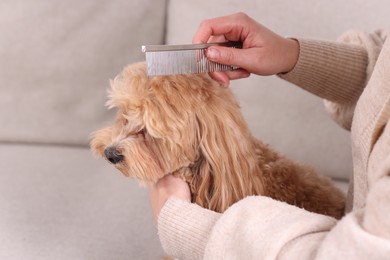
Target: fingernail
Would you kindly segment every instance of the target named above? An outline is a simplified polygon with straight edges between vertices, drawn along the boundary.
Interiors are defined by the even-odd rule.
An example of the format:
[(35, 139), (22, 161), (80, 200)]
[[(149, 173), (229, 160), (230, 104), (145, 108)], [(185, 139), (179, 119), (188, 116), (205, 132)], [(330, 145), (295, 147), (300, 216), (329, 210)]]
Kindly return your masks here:
[(219, 50), (212, 48), (208, 48), (206, 54), (208, 58), (213, 59), (218, 59), (220, 57), (220, 53)]

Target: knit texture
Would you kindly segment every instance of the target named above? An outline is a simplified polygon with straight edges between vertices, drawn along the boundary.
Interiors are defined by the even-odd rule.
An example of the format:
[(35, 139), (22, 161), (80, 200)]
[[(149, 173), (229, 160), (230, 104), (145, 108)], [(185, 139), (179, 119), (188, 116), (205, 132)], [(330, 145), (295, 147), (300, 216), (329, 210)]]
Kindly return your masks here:
[[(210, 231), (214, 225), (220, 214), (212, 211), (206, 210), (195, 204), (190, 204), (178, 199), (172, 199), (167, 201), (160, 213), (160, 216), (158, 220), (158, 228), (162, 245), (165, 251), (170, 253), (170, 256), (173, 256), (179, 259), (201, 259), (205, 249)], [(177, 243), (177, 241), (185, 241), (185, 244)], [(166, 234), (175, 234), (172, 237), (164, 235)], [(197, 216), (194, 220), (193, 216)]]
[(299, 57), (295, 68), (290, 72), (286, 74), (281, 74), (280, 77), (322, 98), (339, 103), (351, 103), (357, 100), (362, 91), (366, 77), (367, 57), (367, 51), (362, 47), (357, 45), (353, 45), (336, 42), (329, 42), (307, 39), (299, 39), (300, 51)]

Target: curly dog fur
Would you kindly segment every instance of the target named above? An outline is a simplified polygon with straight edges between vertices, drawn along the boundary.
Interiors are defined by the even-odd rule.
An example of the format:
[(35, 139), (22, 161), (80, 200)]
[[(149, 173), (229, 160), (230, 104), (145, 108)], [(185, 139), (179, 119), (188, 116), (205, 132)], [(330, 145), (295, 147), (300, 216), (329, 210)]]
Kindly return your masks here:
[(128, 66), (111, 83), (108, 106), (118, 110), (116, 121), (113, 125), (93, 133), (91, 146), (94, 153), (108, 160), (126, 176), (133, 177), (141, 181), (156, 181), (165, 175), (171, 173), (180, 176), (189, 183), (194, 202), (206, 208), (219, 212), (225, 211), (230, 205), (247, 196), (254, 195), (265, 195), (314, 212), (339, 218), (343, 215), (345, 198), (343, 194), (333, 186), (328, 178), (318, 175), (310, 168), (299, 164), (284, 157), (265, 144), (253, 137), (240, 111), (239, 106), (230, 90), (220, 86), (206, 74), (147, 77), (145, 63), (139, 63)]

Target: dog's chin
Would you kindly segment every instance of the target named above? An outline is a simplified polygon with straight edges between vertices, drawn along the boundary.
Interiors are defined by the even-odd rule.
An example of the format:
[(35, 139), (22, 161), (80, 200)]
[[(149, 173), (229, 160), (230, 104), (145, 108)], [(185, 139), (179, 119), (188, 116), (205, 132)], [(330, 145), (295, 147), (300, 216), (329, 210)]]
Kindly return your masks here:
[(155, 168), (152, 170), (149, 169), (146, 171), (140, 169), (138, 170), (130, 170), (130, 169), (125, 163), (121, 164), (117, 164), (113, 166), (126, 177), (137, 180), (140, 184), (143, 183), (155, 183), (161, 178), (168, 174), (169, 173), (163, 173), (161, 169)]

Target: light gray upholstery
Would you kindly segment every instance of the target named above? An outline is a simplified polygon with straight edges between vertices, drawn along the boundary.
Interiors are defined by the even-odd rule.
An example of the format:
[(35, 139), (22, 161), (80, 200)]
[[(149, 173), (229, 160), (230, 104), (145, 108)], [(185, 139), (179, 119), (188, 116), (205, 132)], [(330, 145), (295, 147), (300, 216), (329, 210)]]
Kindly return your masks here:
[(156, 259), (164, 255), (160, 246), (151, 211), (149, 206), (147, 192), (134, 181), (130, 181), (102, 160), (93, 159), (88, 149), (83, 148), (33, 145), (12, 145), (0, 144), (0, 192), (0, 259)]

